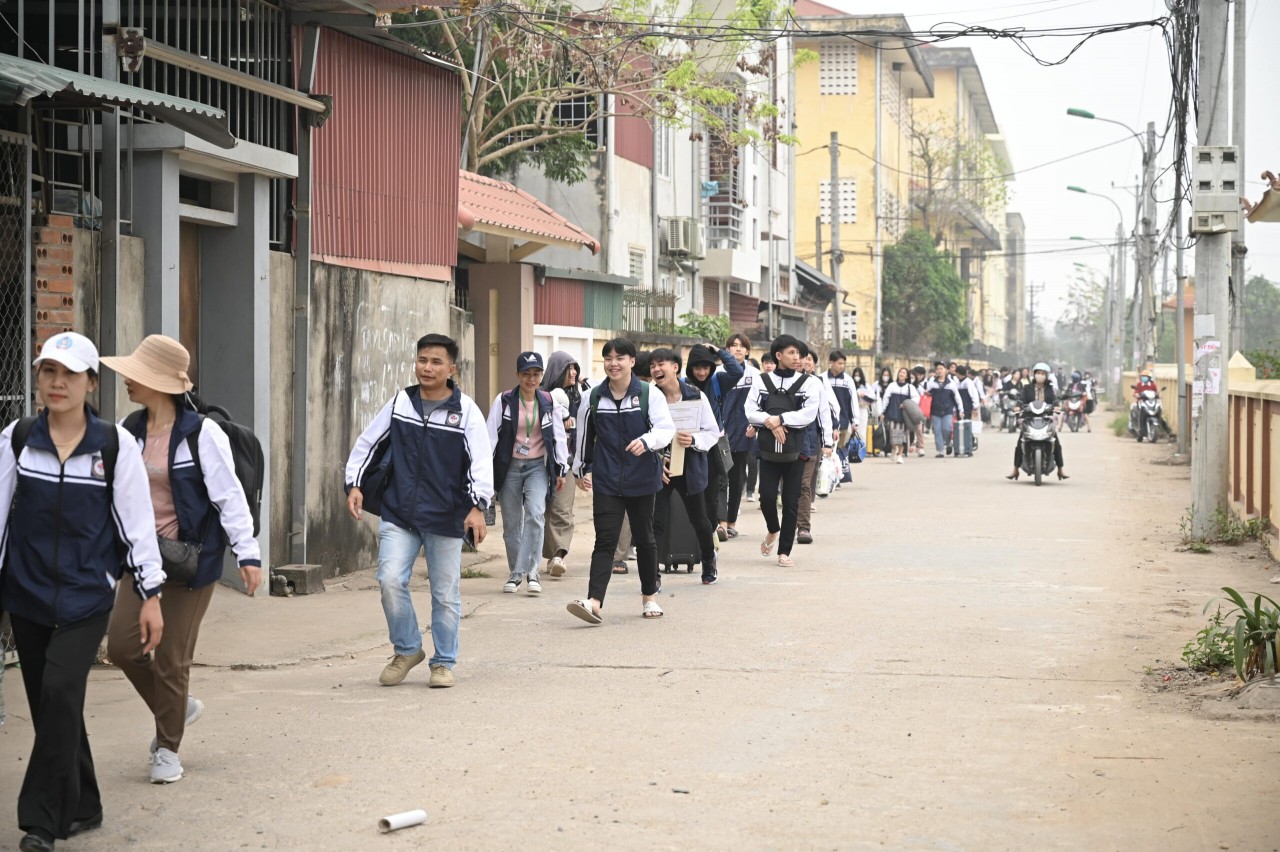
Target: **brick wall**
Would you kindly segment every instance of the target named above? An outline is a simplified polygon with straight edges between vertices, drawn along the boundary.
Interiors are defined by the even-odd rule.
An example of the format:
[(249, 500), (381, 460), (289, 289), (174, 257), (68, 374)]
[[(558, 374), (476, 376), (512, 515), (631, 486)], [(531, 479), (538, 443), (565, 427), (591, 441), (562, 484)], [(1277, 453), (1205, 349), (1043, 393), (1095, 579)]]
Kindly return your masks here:
[(57, 333), (75, 330), (73, 217), (68, 215), (49, 215), (44, 225), (36, 227), (33, 234), (33, 255), (35, 286), (35, 301), (33, 317), (33, 355), (37, 355), (44, 342)]

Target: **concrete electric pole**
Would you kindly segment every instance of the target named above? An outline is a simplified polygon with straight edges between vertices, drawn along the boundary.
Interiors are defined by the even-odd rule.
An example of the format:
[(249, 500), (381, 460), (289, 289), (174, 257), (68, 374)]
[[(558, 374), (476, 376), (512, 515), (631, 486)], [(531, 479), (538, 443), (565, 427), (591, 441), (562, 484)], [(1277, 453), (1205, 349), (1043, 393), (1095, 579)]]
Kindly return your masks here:
[[(1196, 285), (1194, 333), (1196, 350), (1193, 392), (1193, 424), (1191, 534), (1198, 539), (1214, 536), (1216, 513), (1227, 508), (1228, 474), (1228, 387), (1227, 354), (1221, 344), (1224, 337), (1229, 341), (1230, 311), (1228, 281), (1231, 258), (1231, 234), (1225, 231), (1200, 233), (1195, 253), (1195, 279)], [(1230, 126), (1225, 75), (1229, 0), (1201, 0), (1198, 7), (1199, 35), (1197, 50), (1197, 141), (1199, 146), (1227, 146)], [(1197, 152), (1195, 167), (1200, 167), (1201, 154)]]
[[(1245, 168), (1246, 102), (1246, 0), (1234, 0), (1231, 14), (1234, 18), (1232, 96), (1232, 145), (1237, 148), (1240, 167)], [(1244, 347), (1243, 333), (1245, 309), (1244, 298), (1246, 279), (1245, 261), (1248, 249), (1245, 243), (1246, 218), (1242, 214), (1239, 218), (1238, 230), (1232, 234), (1231, 259), (1231, 332), (1224, 348), (1228, 354)]]
[(1148, 122), (1144, 150), (1144, 167), (1142, 183), (1141, 221), (1142, 225), (1140, 239), (1142, 243), (1141, 296), (1138, 312), (1141, 363), (1134, 366), (1140, 371), (1147, 363), (1153, 363), (1155, 354), (1154, 335), (1154, 322), (1158, 315), (1154, 306), (1154, 273), (1156, 262), (1155, 223), (1156, 210), (1155, 197), (1155, 122)]
[(842, 291), (840, 285), (840, 266), (843, 260), (840, 241), (840, 220), (841, 216), (840, 199), (839, 154), (838, 132), (832, 130), (830, 142), (830, 193), (831, 276), (836, 285), (836, 291), (832, 305), (833, 314), (832, 323), (835, 349), (843, 346), (843, 332), (841, 320)]

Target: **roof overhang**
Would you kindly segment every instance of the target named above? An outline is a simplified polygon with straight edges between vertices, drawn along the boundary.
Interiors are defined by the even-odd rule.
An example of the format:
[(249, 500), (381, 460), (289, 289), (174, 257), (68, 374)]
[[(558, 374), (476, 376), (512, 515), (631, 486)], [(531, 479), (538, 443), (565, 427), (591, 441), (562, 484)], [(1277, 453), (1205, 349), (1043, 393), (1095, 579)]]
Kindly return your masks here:
[(14, 56), (0, 54), (0, 102), (22, 106), (33, 104), (38, 106), (45, 97), (53, 104), (96, 108), (105, 107), (131, 107), (139, 109), (166, 123), (222, 148), (235, 148), (236, 140), (226, 126), (226, 116), (223, 110), (198, 102), (162, 94), (149, 90), (70, 71)]
[(898, 80), (901, 90), (911, 97), (932, 97), (934, 93), (934, 81), (932, 73), (914, 37), (910, 35), (912, 30), (904, 15), (857, 16), (853, 15), (806, 15), (794, 19), (805, 32), (796, 34), (796, 39), (821, 42), (838, 36), (813, 35), (806, 37), (805, 33), (821, 33), (825, 31), (859, 31), (858, 43), (878, 45), (886, 49), (903, 51), (909, 61), (898, 63), (902, 66), (894, 71), (900, 75)]
[(824, 306), (829, 304), (836, 298), (840, 286), (831, 278), (812, 266), (797, 259), (795, 263), (796, 280), (804, 291), (808, 301), (812, 303)]
[(958, 79), (971, 96), (973, 109), (979, 125), (979, 130), (984, 134), (999, 134), (1000, 130), (978, 65), (971, 49), (962, 47), (943, 47), (929, 46), (920, 51), (928, 68), (952, 68), (956, 70)]
[[(510, 183), (460, 170), (458, 223), (461, 233), (481, 233), (520, 242), (510, 253), (510, 260), (519, 261), (547, 245), (589, 249), (593, 255), (599, 252), (601, 246), (595, 238), (533, 196)], [(482, 249), (460, 239), (458, 251), (474, 259), (484, 260)]]

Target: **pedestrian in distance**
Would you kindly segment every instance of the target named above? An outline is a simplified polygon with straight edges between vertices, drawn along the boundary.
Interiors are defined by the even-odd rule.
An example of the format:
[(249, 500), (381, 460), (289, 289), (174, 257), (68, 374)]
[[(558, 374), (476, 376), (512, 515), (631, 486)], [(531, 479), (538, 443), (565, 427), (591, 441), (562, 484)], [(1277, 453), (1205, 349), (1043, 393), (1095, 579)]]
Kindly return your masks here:
[[(613, 555), (612, 574), (629, 574), (628, 563), (636, 559), (636, 555), (630, 522), (625, 516), (619, 531), (618, 541)], [(632, 375), (645, 383), (649, 383), (651, 379), (649, 368), (651, 352), (647, 350), (637, 350), (635, 364), (632, 370)]]
[(907, 402), (914, 402), (918, 404), (920, 391), (910, 380), (910, 372), (904, 367), (898, 370), (895, 380), (882, 390), (881, 401), (884, 413), (884, 418), (888, 425), (889, 440), (895, 464), (902, 464), (909, 451), (911, 437), (904, 409)]
[(837, 415), (834, 427), (837, 434), (836, 448), (841, 452), (845, 449), (849, 441), (851, 432), (858, 427), (858, 390), (855, 378), (846, 372), (847, 358), (844, 352), (838, 349), (830, 352), (828, 356), (829, 367), (823, 379), (827, 391)]
[(743, 371), (723, 398), (721, 406), (721, 420), (733, 463), (728, 479), (728, 494), (724, 527), (728, 538), (738, 537), (737, 525), (744, 495), (749, 503), (754, 497), (754, 480), (750, 476), (754, 461), (755, 440), (749, 436), (745, 410), (746, 395), (759, 368), (750, 359), (751, 341), (745, 333), (736, 333), (727, 338), (726, 347)]
[(138, 654), (149, 654), (159, 646), (165, 629), (160, 597), (164, 581), (146, 470), (137, 444), (123, 428), (100, 419), (86, 401), (98, 384), (99, 357), (95, 345), (81, 334), (66, 332), (50, 337), (35, 360), (37, 393), (44, 407), (39, 416), (14, 421), (0, 435), (0, 603), (9, 614), (35, 736), (18, 799), (18, 825), (25, 833), (17, 847), (24, 852), (52, 852), (55, 842), (101, 826), (104, 812), (83, 714), (88, 679), (126, 570), (131, 593), (139, 599), (137, 618)]
[(862, 437), (864, 441), (868, 440), (868, 426), (876, 415), (878, 404), (877, 385), (873, 383), (868, 383), (861, 367), (855, 367), (851, 372), (851, 378), (854, 384), (855, 392), (856, 431)]
[[(760, 506), (768, 530), (760, 548), (762, 556), (771, 556), (776, 546), (779, 567), (794, 567), (794, 562), (790, 555), (794, 542), (805, 466), (799, 455), (803, 433), (819, 416), (820, 404), (819, 381), (799, 371), (803, 343), (791, 335), (780, 335), (771, 343), (770, 354), (777, 366), (772, 372), (760, 375), (751, 388), (745, 404), (748, 422), (756, 429), (760, 447)], [(781, 488), (781, 523), (778, 516), (778, 496)]]
[[(671, 500), (677, 495), (682, 501), (698, 542), (702, 557), (702, 584), (709, 585), (716, 583), (718, 578), (716, 550), (712, 523), (706, 512), (706, 502), (702, 495), (709, 486), (711, 462), (709, 454), (717, 446), (721, 430), (710, 401), (704, 392), (693, 384), (679, 380), (681, 360), (677, 352), (666, 347), (652, 351), (650, 369), (654, 384), (663, 395), (669, 407), (686, 404), (695, 408), (696, 414), (690, 428), (677, 429), (672, 443), (663, 456), (663, 486), (655, 501), (654, 526), (655, 539), (660, 543), (670, 526)], [(675, 446), (683, 448), (683, 466), (678, 474), (671, 469), (672, 453)]]
[(154, 735), (150, 746), (152, 783), (173, 783), (184, 777), (179, 752), (186, 726), (200, 719), (205, 704), (189, 694), (190, 672), (199, 630), (222, 572), (226, 542), (231, 544), (247, 594), (252, 596), (261, 582), (261, 557), (250, 506), (236, 470), (229, 438), (217, 422), (200, 414), (187, 373), (191, 355), (180, 342), (164, 335), (149, 335), (130, 355), (102, 357), (100, 362), (123, 376), (130, 401), (144, 407), (121, 422), (142, 453), (155, 517), (155, 533), (167, 578), (160, 604), (168, 635), (151, 656), (143, 653), (139, 630), (140, 600), (122, 585), (118, 588), (108, 630), (108, 653), (147, 705), (154, 719)]
[(542, 592), (538, 569), (543, 546), (546, 507), (564, 487), (569, 464), (564, 423), (566, 413), (541, 386), (545, 371), (541, 354), (527, 350), (517, 357), (518, 386), (498, 394), (491, 406), (487, 422), (489, 439), (493, 447), (493, 482), (502, 514), (504, 542), (510, 575), (503, 587), (503, 593), (515, 593), (526, 580), (529, 594), (536, 595)]
[[(747, 467), (744, 489), (744, 500), (748, 502), (755, 502), (758, 479), (758, 470), (759, 452), (758, 443), (755, 439), (755, 428), (746, 424), (744, 433), (747, 439), (746, 463)], [(750, 378), (745, 377), (736, 388), (744, 394), (743, 402), (745, 407), (745, 394), (754, 380), (754, 376), (763, 371), (763, 364), (752, 357), (748, 361), (755, 371)], [(742, 422), (746, 423), (744, 407)]]
[(470, 397), (462, 393), (455, 381), (458, 344), (443, 334), (427, 334), (416, 343), (415, 384), (396, 392), (358, 437), (346, 465), (347, 510), (358, 522), (366, 500), (363, 490), (381, 462), (389, 462), (389, 473), (380, 496), (379, 554), (377, 579), (394, 654), (378, 679), (383, 686), (397, 686), (426, 656), (409, 586), (414, 564), (420, 552), (426, 555), (431, 598), (431, 634), (434, 650), (430, 663), (430, 688), (453, 687), (461, 612), (461, 556), (464, 537), (482, 544), (487, 532), (484, 515), (494, 496), (492, 451), (483, 414)]
[[(541, 388), (548, 392), (564, 415), (563, 423), (570, 466), (575, 445), (576, 427), (575, 417), (583, 393), (591, 386), (582, 376), (581, 367), (568, 352), (558, 351), (549, 356)], [(574, 507), (577, 488), (564, 486), (547, 503), (545, 519), (542, 557), (546, 559), (546, 574), (555, 580), (567, 573), (567, 557), (574, 537), (575, 525)]]
[(931, 397), (930, 423), (932, 427), (937, 459), (953, 453), (950, 441), (955, 418), (963, 416), (963, 404), (960, 393), (959, 382), (949, 371), (947, 365), (940, 361), (935, 364), (935, 376), (924, 383), (923, 392)]
[(590, 624), (602, 623), (602, 609), (612, 572), (612, 560), (624, 518), (630, 525), (641, 583), (642, 615), (650, 619), (664, 615), (655, 598), (659, 587), (656, 545), (653, 530), (655, 495), (663, 488), (661, 451), (672, 442), (676, 432), (664, 396), (633, 374), (637, 353), (634, 343), (622, 337), (607, 341), (601, 350), (607, 378), (584, 396), (577, 417), (579, 429), (574, 471), (578, 488), (592, 494), (595, 535), (587, 597), (569, 602), (567, 611)]
[(834, 424), (839, 415), (836, 400), (824, 376), (817, 372), (816, 354), (806, 345), (801, 361), (801, 370), (816, 381), (819, 399), (819, 414), (805, 430), (801, 442), (800, 458), (804, 462), (805, 470), (802, 480), (801, 495), (797, 511), (797, 528), (796, 543), (801, 544), (813, 544), (811, 521), (819, 466), (822, 459), (832, 455), (835, 447), (835, 433)]
[[(723, 403), (746, 373), (744, 366), (728, 348), (719, 349), (709, 344), (693, 345), (689, 350), (685, 381), (700, 390), (707, 396), (718, 423), (723, 423)], [(703, 492), (707, 516), (711, 521), (720, 541), (726, 541), (731, 537), (726, 523), (728, 516), (729, 480), (733, 468), (731, 453), (728, 458), (730, 466), (724, 466), (725, 456), (717, 452), (711, 456), (707, 487)]]

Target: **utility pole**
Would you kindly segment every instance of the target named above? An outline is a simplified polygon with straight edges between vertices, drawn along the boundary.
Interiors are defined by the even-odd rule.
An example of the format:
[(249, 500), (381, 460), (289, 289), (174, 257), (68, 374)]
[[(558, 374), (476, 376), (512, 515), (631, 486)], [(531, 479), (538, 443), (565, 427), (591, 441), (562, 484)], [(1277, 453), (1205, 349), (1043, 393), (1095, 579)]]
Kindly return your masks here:
[(1142, 209), (1142, 237), (1144, 262), (1141, 271), (1142, 290), (1138, 315), (1140, 350), (1142, 363), (1135, 366), (1140, 370), (1149, 362), (1154, 362), (1154, 323), (1157, 315), (1154, 309), (1154, 273), (1156, 262), (1156, 250), (1154, 230), (1155, 214), (1155, 122), (1149, 122), (1147, 126), (1144, 154)]
[(840, 269), (843, 259), (840, 240), (840, 222), (841, 214), (840, 201), (839, 150), (838, 131), (832, 131), (830, 141), (830, 190), (831, 266), (831, 276), (836, 285), (836, 292), (832, 303), (833, 317), (832, 328), (836, 349), (843, 345), (841, 316), (842, 292), (840, 284)]
[[(1199, 539), (1213, 536), (1217, 511), (1226, 509), (1228, 482), (1227, 466), (1228, 430), (1228, 377), (1226, 353), (1219, 347), (1223, 336), (1230, 337), (1229, 281), (1231, 242), (1229, 233), (1201, 233), (1195, 252), (1196, 300), (1194, 333), (1198, 352), (1219, 344), (1218, 352), (1196, 356), (1196, 411), (1193, 416), (1191, 535)], [(1229, 135), (1229, 105), (1224, 76), (1228, 28), (1228, 0), (1201, 0), (1198, 7), (1199, 31), (1196, 66), (1199, 80), (1196, 105), (1198, 145), (1204, 146), (1226, 146)]]
[(1124, 353), (1123, 349), (1126, 283), (1125, 235), (1122, 217), (1117, 226), (1115, 258), (1116, 272), (1113, 283), (1112, 310), (1109, 318), (1108, 343), (1110, 351), (1110, 373), (1107, 377), (1107, 383), (1113, 403), (1123, 405), (1124, 397), (1121, 380), (1124, 369)]
[(1175, 287), (1176, 291), (1175, 310), (1175, 355), (1177, 363), (1177, 388), (1178, 420), (1176, 454), (1181, 456), (1186, 454), (1190, 429), (1190, 414), (1188, 406), (1186, 372), (1188, 357), (1185, 342), (1185, 305), (1184, 224), (1182, 203), (1182, 193), (1186, 182), (1180, 170), (1176, 168), (1173, 214), (1175, 222)]
[[(1245, 164), (1246, 108), (1246, 0), (1235, 0), (1231, 13), (1234, 19), (1232, 114), (1232, 143), (1238, 150), (1237, 158), (1242, 170)], [(1244, 347), (1243, 333), (1244, 325), (1244, 297), (1246, 280), (1245, 259), (1248, 251), (1245, 241), (1246, 216), (1240, 215), (1238, 229), (1232, 234), (1231, 257), (1231, 332), (1223, 348), (1228, 355)]]
[(815, 267), (820, 274), (823, 270), (824, 266), (823, 261), (823, 249), (822, 230), (821, 215), (817, 215), (815, 219), (816, 247)]

